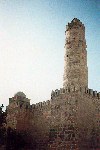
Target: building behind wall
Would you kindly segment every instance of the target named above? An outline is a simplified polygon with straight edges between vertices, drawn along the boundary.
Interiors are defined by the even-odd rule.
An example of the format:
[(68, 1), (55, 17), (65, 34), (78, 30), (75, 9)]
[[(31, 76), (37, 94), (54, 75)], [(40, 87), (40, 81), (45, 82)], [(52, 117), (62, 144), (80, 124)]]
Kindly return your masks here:
[(100, 136), (99, 138), (100, 132), (100, 92), (94, 91), (88, 88), (88, 77), (87, 56), (85, 34), (85, 27), (79, 19), (75, 18), (66, 26), (65, 36), (66, 34), (65, 43), (65, 50), (64, 63), (65, 61), (64, 69), (63, 84), (63, 88), (52, 91), (51, 95), (51, 99), (45, 102), (41, 102), (37, 104), (30, 105), (30, 101), (23, 92), (16, 93), (13, 97), (9, 99), (9, 104), (7, 107), (8, 116), (7, 114), (7, 126), (12, 128), (16, 128), (16, 130), (22, 131), (26, 131), (30, 134), (33, 139), (33, 144), (35, 141), (35, 149), (38, 150), (86, 150), (93, 149), (100, 150)]

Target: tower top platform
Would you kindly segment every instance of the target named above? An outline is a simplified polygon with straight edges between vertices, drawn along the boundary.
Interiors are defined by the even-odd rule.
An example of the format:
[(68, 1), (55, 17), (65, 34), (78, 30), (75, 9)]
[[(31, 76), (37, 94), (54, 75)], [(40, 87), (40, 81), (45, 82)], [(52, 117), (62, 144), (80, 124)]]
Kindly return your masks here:
[(79, 19), (75, 18), (71, 21), (72, 22), (67, 24), (69, 25), (66, 25), (66, 30), (70, 29), (74, 26), (78, 26), (86, 28), (85, 27), (84, 25)]

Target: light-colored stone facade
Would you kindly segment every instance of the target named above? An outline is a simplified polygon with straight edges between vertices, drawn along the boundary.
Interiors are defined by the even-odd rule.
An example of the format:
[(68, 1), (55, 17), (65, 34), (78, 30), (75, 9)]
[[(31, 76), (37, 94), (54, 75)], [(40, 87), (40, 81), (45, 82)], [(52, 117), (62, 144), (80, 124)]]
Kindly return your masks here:
[(76, 18), (74, 18), (70, 24), (69, 22), (67, 26), (66, 27), (65, 36), (66, 34), (65, 45), (65, 57), (64, 76), (63, 78), (64, 82), (63, 84), (64, 88), (67, 87), (75, 86), (76, 87), (88, 87), (88, 76), (87, 59), (86, 43), (85, 36), (85, 28), (81, 21)]
[(87, 56), (85, 36), (85, 28), (83, 24), (79, 20), (75, 18), (68, 25), (66, 29), (66, 33), (65, 54), (64, 82), (63, 88), (59, 90), (57, 89), (51, 93), (51, 99), (45, 102), (41, 102), (37, 104), (30, 105), (30, 100), (26, 98), (25, 94), (21, 92), (16, 93), (13, 98), (9, 99), (9, 104), (7, 107), (8, 116), (7, 117), (7, 125), (18, 130), (22, 130), (27, 131), (32, 138), (35, 143), (35, 150), (95, 150), (100, 150), (100, 93), (96, 93), (98, 92), (88, 88), (88, 75), (87, 60)]

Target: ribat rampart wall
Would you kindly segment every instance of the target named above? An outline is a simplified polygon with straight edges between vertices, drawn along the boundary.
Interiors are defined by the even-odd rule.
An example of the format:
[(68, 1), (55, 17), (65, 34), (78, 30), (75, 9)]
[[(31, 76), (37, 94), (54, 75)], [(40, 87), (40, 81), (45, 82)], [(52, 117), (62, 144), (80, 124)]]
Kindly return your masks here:
[[(91, 89), (82, 89), (78, 90), (73, 87), (74, 88), (63, 89), (52, 91), (51, 96), (51, 100), (49, 100), (45, 102), (39, 103), (35, 105), (31, 105), (30, 112), (31, 110), (30, 125), (30, 130), (36, 140), (36, 142), (43, 143), (47, 143), (48, 141), (52, 141), (50, 142), (54, 144), (57, 139), (61, 140), (61, 144), (64, 141), (68, 142), (69, 141), (73, 138), (79, 142), (80, 143), (82, 143), (82, 141), (90, 141), (90, 140), (92, 136), (92, 130), (95, 129), (95, 131), (98, 135), (99, 131), (100, 113), (100, 93), (96, 93), (98, 92)], [(76, 130), (71, 133), (66, 133), (63, 131), (59, 131), (59, 128), (64, 128), (65, 126), (68, 132), (68, 130), (69, 126), (73, 126)], [(52, 136), (54, 136), (53, 135), (52, 134), (56, 134), (54, 139)], [(63, 136), (63, 140), (60, 136), (62, 136), (60, 134), (64, 135)]]
[[(7, 121), (8, 126), (15, 128), (18, 130), (26, 130), (32, 138), (35, 143), (38, 147), (35, 149), (46, 149), (55, 149), (59, 146), (61, 150), (62, 149), (62, 145), (66, 147), (66, 146), (70, 145), (66, 149), (69, 150), (71, 147), (71, 141), (72, 143), (74, 139), (74, 147), (76, 144), (76, 148), (85, 143), (90, 142), (93, 135), (93, 129), (95, 133), (95, 140), (100, 134), (100, 92), (94, 91), (91, 89), (86, 88), (82, 88), (78, 89), (74, 87), (70, 87), (72, 88), (65, 88), (67, 89), (62, 88), (59, 90), (57, 89), (51, 93), (51, 99), (45, 102), (41, 102), (36, 104), (30, 105), (21, 101), (22, 102), (18, 103), (18, 100), (12, 100), (7, 109), (8, 112)], [(46, 147), (44, 148), (44, 144)]]

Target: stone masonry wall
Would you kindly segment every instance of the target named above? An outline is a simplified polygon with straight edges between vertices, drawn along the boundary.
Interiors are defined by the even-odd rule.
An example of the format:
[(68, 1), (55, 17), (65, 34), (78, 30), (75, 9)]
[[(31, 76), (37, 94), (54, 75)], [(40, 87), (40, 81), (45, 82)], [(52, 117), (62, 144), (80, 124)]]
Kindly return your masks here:
[[(36, 142), (41, 148), (41, 144), (49, 142), (48, 146), (49, 145), (48, 149), (57, 149), (58, 146), (61, 150), (62, 145), (64, 148), (65, 146), (64, 150), (69, 144), (69, 148), (67, 147), (67, 150), (70, 149), (71, 147), (72, 146), (80, 149), (81, 145), (86, 148), (87, 144), (89, 146), (92, 136), (92, 130), (95, 129), (96, 134), (95, 134), (98, 138), (98, 134), (100, 131), (99, 125), (100, 117), (100, 93), (96, 94), (98, 93), (89, 89), (88, 89), (81, 91), (77, 91), (76, 92), (74, 88), (71, 92), (70, 89), (60, 89), (62, 90), (57, 90), (52, 94), (54, 94), (51, 100), (45, 103), (41, 103), (34, 105), (34, 106), (31, 111), (32, 111), (32, 115), (30, 123), (31, 123), (30, 128), (30, 130), (34, 137), (37, 141)], [(74, 140), (74, 145), (73, 143)]]
[(26, 108), (24, 103), (20, 108), (16, 103), (16, 101), (8, 106), (8, 125), (21, 131), (23, 130), (28, 132), (32, 138), (34, 143), (36, 144), (36, 150), (41, 149), (60, 150), (64, 149), (65, 150), (70, 150), (72, 146), (74, 149), (78, 149), (82, 150), (83, 146), (85, 149), (91, 145), (92, 132), (94, 131), (96, 137), (94, 142), (98, 146), (97, 138), (98, 139), (99, 138), (100, 128), (100, 93), (97, 93), (97, 92), (90, 89), (81, 88), (77, 90), (75, 87), (71, 88), (69, 88), (52, 91), (51, 95), (51, 99), (49, 102), (49, 100), (45, 102), (41, 102), (37, 104), (30, 105), (29, 108)]

